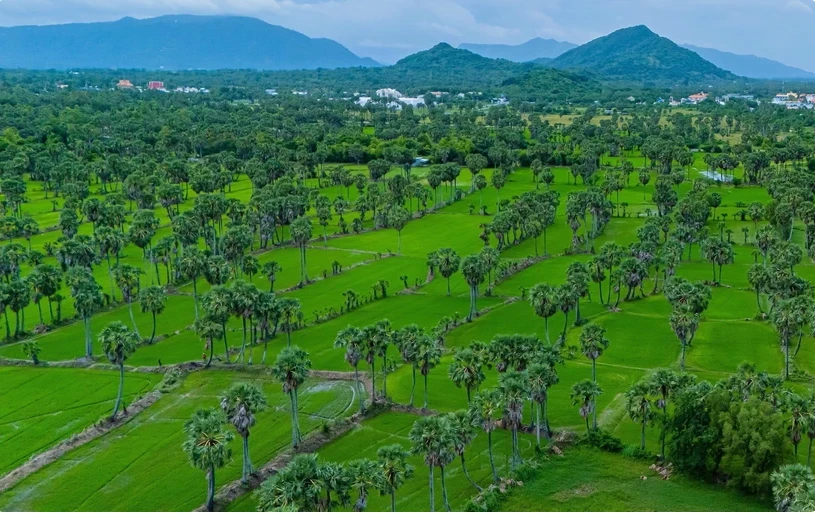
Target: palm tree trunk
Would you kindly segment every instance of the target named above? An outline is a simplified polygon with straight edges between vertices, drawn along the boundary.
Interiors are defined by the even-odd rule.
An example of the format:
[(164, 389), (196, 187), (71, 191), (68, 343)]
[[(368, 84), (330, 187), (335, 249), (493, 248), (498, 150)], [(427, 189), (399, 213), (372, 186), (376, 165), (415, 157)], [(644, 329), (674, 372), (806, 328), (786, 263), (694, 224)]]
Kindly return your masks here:
[(543, 420), (546, 438), (550, 440), (552, 432), (549, 424), (548, 415), (548, 400), (544, 400), (542, 405), (543, 407)]
[(451, 509), (449, 504), (446, 486), (445, 473), (445, 466), (440, 466), (443, 502), (445, 510), (449, 512)]
[(376, 383), (375, 378), (376, 380), (375, 361), (375, 356), (371, 359), (371, 363), (370, 365), (371, 369), (372, 389), (372, 402), (376, 402)]
[(207, 511), (214, 511), (214, 505), (215, 483), (215, 469), (214, 465), (211, 465), (207, 474), (208, 484), (208, 492), (206, 506)]
[(193, 278), (193, 284), (192, 282), (193, 287), (194, 307), (195, 316), (195, 320), (199, 319), (198, 301), (197, 286), (197, 280)]
[(117, 398), (115, 403), (113, 412), (111, 416), (111, 420), (115, 419), (117, 413), (120, 407), (121, 402), (123, 394), (124, 374), (124, 366), (123, 362), (119, 364), (120, 376)]
[(132, 298), (128, 297), (128, 305), (129, 313), (134, 330), (139, 340), (140, 343), (141, 341), (141, 336), (138, 329), (132, 307)]
[(416, 366), (412, 364), (412, 382), (410, 400), (410, 406), (412, 407), (414, 404), (415, 395), (416, 377)]
[(360, 383), (358, 369), (358, 365), (355, 365), (354, 368), (356, 388), (357, 388), (357, 393), (359, 400), (359, 408), (361, 414), (364, 410), (364, 404), (362, 391), (360, 388)]
[(225, 349), (225, 353), (224, 362), (228, 364), (229, 362), (230, 364), (229, 355), (229, 348), (227, 338), (226, 325), (225, 321), (222, 325), (223, 339)]
[[(383, 397), (387, 402), (387, 358), (386, 354), (383, 354), (382, 378), (383, 386)], [(384, 350), (387, 351), (387, 348)]]
[(247, 435), (243, 437), (243, 464), (242, 481), (247, 482), (250, 475), (252, 474), (253, 470), (252, 464), (250, 459), (248, 437), (248, 432)]
[(464, 452), (460, 454), (461, 465), (464, 473), (469, 482), (481, 493), (482, 489), (477, 483), (476, 484), (469, 474), (466, 466)]
[(152, 314), (152, 331), (150, 340), (149, 344), (153, 344), (155, 338), (156, 330), (156, 314), (154, 311)]
[(488, 443), (488, 454), (494, 481), (497, 482), (499, 480), (495, 464), (493, 452), (492, 439), (492, 430), (487, 431)]
[(810, 466), (812, 451), (813, 442), (813, 438), (809, 436), (809, 442), (807, 460), (807, 466)]
[(428, 374), (430, 373), (423, 373), (424, 379), (424, 400), (423, 409), (427, 410), (428, 406)]
[(535, 425), (536, 429), (536, 448), (540, 450), (541, 426), (541, 404), (533, 403), (533, 407), (537, 406), (536, 409), (536, 421)]
[(297, 443), (297, 435), (296, 418), (297, 416), (295, 404), (294, 393), (293, 391), (289, 392), (290, 398), (291, 417), (292, 429), (292, 445), (296, 447)]
[(647, 422), (643, 421), (641, 427), (641, 449), (644, 451), (646, 447), (646, 423)]
[(544, 317), (545, 328), (546, 340), (548, 345), (551, 345), (550, 337), (549, 332), (549, 317)]
[(294, 421), (296, 429), (296, 435), (297, 444), (298, 446), (302, 439), (301, 432), (299, 425), (299, 409), (298, 392), (296, 388), (293, 392), (294, 404)]
[(429, 464), (429, 487), (430, 507), (429, 511), (434, 513), (435, 509), (435, 505), (434, 482), (434, 466)]
[(212, 339), (208, 339), (208, 343), (210, 350), (210, 354), (207, 362), (205, 366), (205, 368), (209, 368), (211, 365), (212, 361), (214, 357), (214, 342)]

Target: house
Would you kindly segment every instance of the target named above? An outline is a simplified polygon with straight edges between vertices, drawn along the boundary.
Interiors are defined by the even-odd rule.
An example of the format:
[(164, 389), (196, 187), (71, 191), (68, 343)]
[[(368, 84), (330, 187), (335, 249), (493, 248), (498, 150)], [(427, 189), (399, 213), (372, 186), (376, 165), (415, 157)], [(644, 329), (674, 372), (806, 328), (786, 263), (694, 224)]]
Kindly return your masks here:
[(415, 108), (415, 107), (424, 106), (425, 104), (424, 98), (418, 97), (412, 97), (414, 98), (406, 97), (401, 97), (398, 101), (406, 105), (409, 105)]
[(122, 89), (131, 89), (134, 87), (130, 80), (122, 79), (117, 83), (117, 88)]
[(509, 100), (504, 96), (499, 97), (491, 99), (491, 105), (496, 106), (504, 106), (509, 104)]
[(399, 104), (401, 103), (394, 101), (392, 101), (388, 103), (387, 102), (386, 107), (391, 110), (401, 111), (402, 109), (402, 104)]
[(383, 88), (376, 91), (376, 96), (380, 98), (402, 98), (403, 95), (398, 90), (391, 88)]
[(364, 107), (369, 103), (372, 101), (371, 97), (365, 96), (360, 96), (356, 101), (355, 103), (360, 106)]
[(687, 98), (692, 102), (695, 104), (695, 103), (699, 103), (706, 100), (708, 98), (708, 94), (703, 92), (699, 92), (701, 93), (691, 95)]
[(164, 82), (160, 81), (151, 81), (149, 82), (148, 83), (148, 90), (158, 91), (162, 91), (166, 89), (165, 88)]
[(811, 104), (815, 104), (815, 94), (806, 94), (805, 97), (806, 102)]
[(429, 164), (429, 159), (418, 157), (416, 157), (412, 165), (414, 167), (423, 167)]
[(293, 90), (292, 93), (293, 95), (302, 96), (306, 96), (308, 95), (308, 91), (303, 91)]
[(266, 89), (265, 92), (268, 95), (273, 96), (277, 96), (278, 94), (279, 93), (275, 90), (277, 89)]

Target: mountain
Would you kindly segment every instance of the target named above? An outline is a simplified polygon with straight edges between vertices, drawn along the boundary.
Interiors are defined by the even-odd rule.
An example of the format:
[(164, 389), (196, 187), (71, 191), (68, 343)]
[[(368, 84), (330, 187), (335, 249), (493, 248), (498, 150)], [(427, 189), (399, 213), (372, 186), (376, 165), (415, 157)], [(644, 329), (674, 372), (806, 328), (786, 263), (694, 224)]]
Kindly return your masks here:
[(311, 38), (303, 34), (250, 17), (173, 15), (141, 20), (126, 18), (112, 22), (0, 28), (0, 68), (48, 69), (113, 68), (182, 70), (187, 69), (251, 69), (278, 70), (378, 66), (375, 61), (357, 56), (340, 44), (329, 39)]
[(547, 58), (552, 59), (557, 57), (567, 51), (576, 47), (574, 44), (550, 39), (534, 38), (526, 42), (518, 45), (462, 43), (458, 48), (470, 51), (485, 57), (496, 59), (504, 59), (517, 62), (526, 62), (541, 58)]
[(534, 102), (566, 101), (583, 103), (600, 98), (603, 88), (600, 82), (585, 74), (565, 71), (551, 68), (537, 67), (524, 74), (509, 78), (502, 83), (502, 87), (511, 98)]
[(737, 79), (735, 75), (718, 67), (691, 51), (681, 47), (670, 40), (659, 36), (643, 25), (619, 30), (566, 52), (548, 64), (553, 67), (563, 69), (582, 69), (591, 71), (606, 79), (647, 83), (674, 83), (694, 84)]
[(783, 64), (777, 61), (751, 55), (743, 55), (690, 45), (682, 45), (683, 47), (696, 53), (705, 59), (719, 67), (740, 76), (759, 79), (805, 79), (810, 80), (815, 79), (815, 73)]

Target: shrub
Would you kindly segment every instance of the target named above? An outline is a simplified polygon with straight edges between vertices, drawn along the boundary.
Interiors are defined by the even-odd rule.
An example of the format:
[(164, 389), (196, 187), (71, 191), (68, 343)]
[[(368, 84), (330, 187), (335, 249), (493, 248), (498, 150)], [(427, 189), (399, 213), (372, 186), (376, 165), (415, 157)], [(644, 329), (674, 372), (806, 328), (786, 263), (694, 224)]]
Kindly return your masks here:
[(622, 454), (624, 456), (632, 459), (643, 460), (650, 460), (654, 459), (654, 455), (647, 450), (640, 447), (636, 445), (628, 445), (623, 449)]
[(618, 438), (603, 430), (598, 428), (590, 431), (580, 442), (607, 452), (618, 453), (622, 452), (624, 448), (622, 441)]

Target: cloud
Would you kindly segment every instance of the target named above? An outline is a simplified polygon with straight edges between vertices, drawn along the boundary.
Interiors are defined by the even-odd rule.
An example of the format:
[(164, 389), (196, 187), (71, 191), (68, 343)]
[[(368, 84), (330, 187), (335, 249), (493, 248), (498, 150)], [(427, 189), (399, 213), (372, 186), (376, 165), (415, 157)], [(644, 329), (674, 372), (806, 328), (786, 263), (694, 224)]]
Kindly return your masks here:
[(253, 16), (300, 31), (310, 36), (334, 38), (359, 54), (390, 62), (443, 41), (455, 45), (465, 42), (507, 43), (516, 44), (537, 36), (582, 43), (622, 27), (644, 23), (657, 32), (678, 42), (707, 46), (738, 53), (752, 53), (815, 70), (815, 54), (804, 49), (815, 47), (815, 3), (810, 0), (684, 0), (677, 2), (660, 0), (432, 0), (0, 0), (0, 25), (39, 24), (111, 20), (126, 16), (147, 17), (165, 14), (237, 14)]

